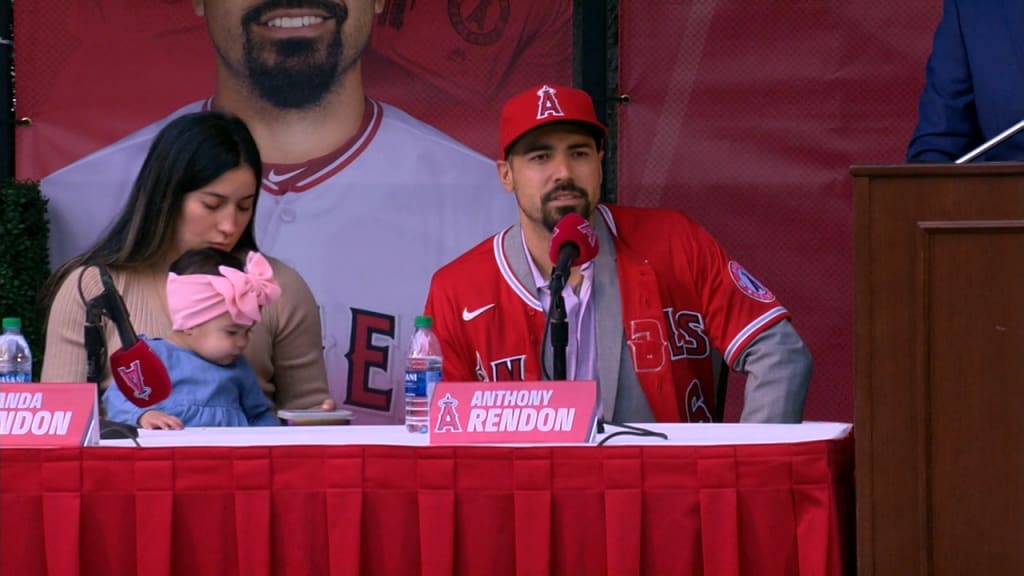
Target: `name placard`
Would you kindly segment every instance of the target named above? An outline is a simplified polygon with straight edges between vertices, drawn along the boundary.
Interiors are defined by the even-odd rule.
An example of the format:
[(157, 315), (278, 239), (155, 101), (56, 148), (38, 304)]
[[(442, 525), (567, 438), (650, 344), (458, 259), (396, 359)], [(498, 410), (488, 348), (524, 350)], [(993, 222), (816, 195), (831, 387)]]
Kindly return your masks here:
[(95, 384), (85, 383), (13, 383), (0, 385), (0, 448), (48, 447), (97, 445), (99, 441), (99, 416), (97, 390)]
[(588, 443), (593, 439), (598, 415), (598, 389), (596, 381), (469, 382), (439, 382), (434, 389), (429, 410), (430, 427), (429, 444), (551, 443)]

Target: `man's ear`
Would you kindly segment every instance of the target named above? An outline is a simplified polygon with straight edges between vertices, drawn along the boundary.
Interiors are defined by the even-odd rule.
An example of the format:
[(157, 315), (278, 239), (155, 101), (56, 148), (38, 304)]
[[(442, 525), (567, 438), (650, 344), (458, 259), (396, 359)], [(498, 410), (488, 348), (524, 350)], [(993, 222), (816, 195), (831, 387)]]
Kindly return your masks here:
[(496, 166), (499, 179), (503, 187), (510, 192), (514, 191), (514, 180), (512, 173), (510, 162), (506, 160), (496, 160)]
[(381, 14), (383, 11), (387, 0), (375, 0), (375, 14)]
[(193, 9), (196, 15), (203, 17), (205, 16), (205, 0), (192, 0)]

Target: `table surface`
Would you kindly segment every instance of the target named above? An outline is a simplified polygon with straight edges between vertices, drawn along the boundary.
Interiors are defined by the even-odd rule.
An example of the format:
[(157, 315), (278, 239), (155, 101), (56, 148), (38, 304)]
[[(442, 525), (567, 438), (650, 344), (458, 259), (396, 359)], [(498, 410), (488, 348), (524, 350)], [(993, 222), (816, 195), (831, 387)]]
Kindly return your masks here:
[[(190, 428), (175, 431), (155, 430), (139, 430), (138, 442), (143, 447), (307, 445), (374, 445), (429, 446), (429, 435), (410, 433), (402, 426), (283, 426), (276, 427), (218, 428), (210, 427)], [(637, 425), (651, 430), (665, 433), (669, 439), (628, 435), (619, 436), (611, 440), (607, 445), (749, 445), (805, 442), (843, 438), (850, 433), (852, 425), (848, 423), (826, 422), (807, 422), (800, 424), (658, 424)], [(100, 446), (122, 447), (135, 445), (130, 439), (101, 440)], [(598, 435), (597, 441), (619, 429), (609, 425), (604, 435)]]

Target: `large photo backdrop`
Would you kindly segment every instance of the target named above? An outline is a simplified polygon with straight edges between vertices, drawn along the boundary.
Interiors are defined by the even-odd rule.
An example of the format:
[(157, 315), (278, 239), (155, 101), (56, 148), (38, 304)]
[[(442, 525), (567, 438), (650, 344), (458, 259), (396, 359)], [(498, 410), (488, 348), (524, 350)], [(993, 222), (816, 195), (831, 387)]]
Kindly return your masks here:
[[(404, 419), (402, 389), (407, 348), (433, 272), (469, 248), (517, 220), (514, 200), (496, 178), (499, 106), (504, 99), (538, 81), (571, 84), (572, 8), (571, 2), (507, 1), (298, 0), (99, 2), (82, 1), (59, 4), (32, 3), (16, 13), (19, 43), (19, 115), (33, 118), (18, 134), (18, 176), (42, 179), (42, 191), (49, 201), (51, 263), (58, 265), (91, 246), (118, 213), (157, 133), (175, 117), (214, 107), (246, 118), (264, 160), (261, 189), (252, 220), (259, 249), (297, 270), (318, 305), (290, 316), (319, 314), (329, 393), (362, 424), (398, 423)], [(264, 373), (265, 390), (284, 408), (301, 408), (290, 391), (288, 346), (297, 347), (296, 334), (274, 333), (274, 373)], [(63, 354), (80, 354), (82, 347), (74, 338), (49, 342)], [(65, 378), (79, 378), (78, 366), (68, 366)], [(306, 345), (299, 356), (316, 356)], [(320, 384), (315, 373), (307, 386)]]
[[(618, 202), (683, 209), (708, 228), (731, 254), (770, 287), (793, 313), (796, 324), (815, 357), (815, 371), (805, 418), (851, 421), (853, 414), (853, 284), (851, 163), (900, 163), (913, 125), (931, 34), (942, 10), (938, 0), (910, 5), (874, 0), (853, 3), (680, 0), (619, 3), (618, 91), (631, 99), (618, 107)], [(185, 105), (214, 94), (214, 54), (203, 19), (196, 16), (188, 0), (53, 0), (16, 3), (17, 115), (33, 122), (16, 130), (17, 176), (27, 179), (51, 176)], [(390, 0), (377, 20), (362, 68), (367, 95), (397, 106), (485, 156), (496, 156), (498, 106), (508, 94), (540, 81), (572, 83), (572, 2), (541, 0), (441, 0), (410, 2)], [(742, 386), (730, 388), (728, 419), (736, 420), (742, 400)], [(403, 343), (398, 336), (387, 345), (399, 356)], [(85, 186), (76, 194), (96, 194)]]
[[(214, 87), (214, 54), (204, 20), (195, 14), (189, 0), (55, 0), (44, 2), (19, 2), (15, 10), (17, 86), (17, 114), (32, 118), (32, 126), (17, 132), (17, 175), (23, 178), (41, 178), (161, 117), (184, 104), (212, 95)], [(368, 96), (396, 105), (429, 124), (437, 126), (486, 156), (496, 156), (498, 107), (508, 96), (542, 79), (571, 84), (572, 0), (444, 0), (412, 2), (388, 0), (374, 27), (370, 48), (364, 55), (363, 78)]]

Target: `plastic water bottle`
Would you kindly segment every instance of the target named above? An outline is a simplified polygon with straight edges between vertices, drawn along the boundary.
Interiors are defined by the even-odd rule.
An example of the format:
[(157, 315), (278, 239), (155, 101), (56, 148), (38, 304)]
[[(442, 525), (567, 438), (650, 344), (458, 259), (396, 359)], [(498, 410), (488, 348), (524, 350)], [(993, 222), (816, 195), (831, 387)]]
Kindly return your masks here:
[(32, 358), (28, 343), (21, 333), (21, 318), (2, 318), (2, 325), (3, 333), (0, 337), (0, 382), (32, 382)]
[(405, 379), (405, 422), (407, 430), (414, 433), (427, 433), (429, 425), (428, 420), (429, 403), (435, 384), (441, 380), (442, 372), (442, 355), (440, 343), (432, 328), (432, 319), (428, 316), (417, 316), (415, 320), (415, 330), (412, 337), (406, 366)]

